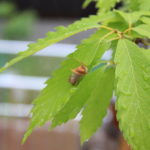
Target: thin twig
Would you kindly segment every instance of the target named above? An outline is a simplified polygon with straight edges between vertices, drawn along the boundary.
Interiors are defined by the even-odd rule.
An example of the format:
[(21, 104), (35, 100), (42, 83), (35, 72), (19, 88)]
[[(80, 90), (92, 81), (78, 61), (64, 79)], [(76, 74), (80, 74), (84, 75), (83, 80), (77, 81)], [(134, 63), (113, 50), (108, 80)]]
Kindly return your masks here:
[(114, 29), (107, 26), (102, 25), (99, 27), (112, 31), (114, 31)]
[(114, 31), (112, 31), (104, 35), (101, 39), (102, 40), (106, 38), (110, 35), (114, 33)]
[(132, 30), (132, 27), (130, 27), (123, 32), (124, 34)]
[(120, 37), (116, 37), (111, 39), (108, 41), (112, 41), (122, 39)]

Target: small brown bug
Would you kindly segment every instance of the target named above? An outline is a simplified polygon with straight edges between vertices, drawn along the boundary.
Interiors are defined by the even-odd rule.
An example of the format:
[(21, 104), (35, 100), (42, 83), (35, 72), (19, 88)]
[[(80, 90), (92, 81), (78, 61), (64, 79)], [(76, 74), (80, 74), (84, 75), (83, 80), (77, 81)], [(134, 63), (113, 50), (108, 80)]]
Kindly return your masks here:
[(72, 69), (72, 74), (69, 80), (69, 82), (73, 85), (77, 85), (82, 77), (86, 74), (87, 74), (88, 68), (84, 65), (80, 65), (80, 66), (74, 69)]

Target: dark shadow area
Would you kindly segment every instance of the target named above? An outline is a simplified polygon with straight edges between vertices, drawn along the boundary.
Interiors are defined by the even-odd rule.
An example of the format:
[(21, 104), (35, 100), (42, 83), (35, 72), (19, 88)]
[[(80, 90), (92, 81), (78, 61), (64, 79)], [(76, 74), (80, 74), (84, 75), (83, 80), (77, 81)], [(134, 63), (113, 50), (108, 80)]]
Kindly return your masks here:
[(91, 3), (86, 9), (82, 9), (83, 0), (14, 0), (17, 5), (17, 6), (19, 10), (34, 9), (37, 11), (40, 16), (45, 17), (82, 17), (87, 16), (91, 14), (96, 14), (95, 3)]

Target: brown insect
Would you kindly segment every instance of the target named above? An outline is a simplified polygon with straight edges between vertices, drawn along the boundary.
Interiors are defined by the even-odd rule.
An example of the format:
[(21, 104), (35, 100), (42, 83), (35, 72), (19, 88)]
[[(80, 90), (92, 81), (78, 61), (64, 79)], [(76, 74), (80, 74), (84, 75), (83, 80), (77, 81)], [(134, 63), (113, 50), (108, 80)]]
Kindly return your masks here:
[(73, 85), (77, 85), (82, 77), (86, 74), (87, 74), (88, 68), (84, 65), (79, 65), (81, 66), (76, 67), (78, 68), (72, 69), (72, 74), (69, 80), (69, 82)]

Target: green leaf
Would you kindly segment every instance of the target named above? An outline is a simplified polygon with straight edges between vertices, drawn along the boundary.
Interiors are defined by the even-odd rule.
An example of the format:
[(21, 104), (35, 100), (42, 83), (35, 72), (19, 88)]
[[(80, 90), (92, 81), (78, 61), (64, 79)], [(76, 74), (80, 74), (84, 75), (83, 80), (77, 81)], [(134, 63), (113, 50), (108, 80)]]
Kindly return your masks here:
[(10, 61), (11, 62), (6, 63), (4, 67), (0, 69), (0, 73), (1, 72), (5, 70), (9, 67), (25, 58), (47, 47), (48, 46), (60, 41), (71, 36), (80, 32), (85, 31), (89, 29), (95, 28), (99, 28), (100, 27), (99, 23), (104, 21), (113, 16), (114, 16), (113, 13), (109, 13), (105, 14), (97, 15), (90, 16), (89, 18), (84, 18), (79, 21), (76, 22), (72, 24), (67, 27), (65, 27), (61, 26), (56, 28), (56, 32), (51, 32), (47, 33), (47, 35), (44, 39), (40, 39), (35, 43), (29, 45), (27, 50), (18, 54), (20, 55), (16, 57)]
[(138, 11), (142, 10), (145, 11), (149, 11), (150, 9), (150, 1), (148, 0), (126, 0), (128, 1), (125, 0), (126, 3), (127, 1), (127, 4), (128, 8), (132, 11)]
[(128, 142), (134, 150), (146, 150), (150, 149), (150, 143), (149, 139), (150, 133), (150, 115), (149, 111), (150, 105), (150, 55), (146, 57), (146, 54), (150, 54), (150, 53), (147, 53), (147, 50), (142, 49), (132, 42), (124, 39), (123, 39), (118, 42), (118, 44), (115, 57), (116, 69), (116, 74), (115, 72), (117, 83), (116, 87), (117, 93), (117, 98), (118, 96), (116, 107), (118, 112), (117, 115), (118, 121), (119, 119), (120, 128)]
[(131, 11), (138, 11), (140, 9), (139, 6), (140, 5), (139, 0), (125, 0), (123, 1), (127, 4), (127, 8)]
[(97, 82), (95, 85), (91, 85), (94, 89), (92, 90), (85, 107), (82, 113), (82, 119), (80, 122), (80, 127), (81, 141), (83, 142), (90, 138), (96, 131), (101, 125), (104, 117), (106, 114), (107, 109), (109, 105), (113, 92), (114, 80), (114, 68), (108, 68), (110, 69), (103, 68), (98, 70), (96, 75), (93, 77), (96, 78)]
[(4, 18), (8, 17), (12, 17), (10, 16), (13, 15), (15, 13), (16, 7), (14, 3), (6, 1), (1, 1), (0, 4), (0, 17), (2, 18), (6, 17)]
[(106, 0), (97, 0), (96, 6), (99, 10), (99, 12), (107, 12), (111, 9), (114, 8), (116, 3), (121, 1), (119, 0), (109, 0), (109, 2), (106, 2)]
[(18, 39), (23, 40), (25, 38), (29, 37), (31, 35), (33, 28), (33, 24), (35, 20), (36, 16), (32, 11), (25, 11), (27, 12), (19, 13), (21, 14), (15, 16), (8, 20), (10, 21), (6, 24), (3, 32), (4, 32), (4, 37), (7, 39), (12, 39), (10, 40), (14, 39), (12, 40)]
[(94, 0), (85, 0), (82, 6), (84, 8), (85, 8)]
[(117, 2), (120, 2), (120, 0), (109, 0), (109, 2), (107, 2), (104, 0), (85, 0), (83, 4), (83, 8), (85, 8), (93, 1), (97, 2), (96, 3), (96, 8), (98, 8), (98, 12), (107, 12), (111, 9), (114, 8)]
[(145, 37), (150, 38), (150, 25), (142, 24), (138, 26), (132, 29), (132, 30)]
[(150, 57), (150, 49), (140, 48), (143, 49), (144, 53), (142, 54), (146, 55), (144, 56), (148, 58), (146, 59), (150, 59), (149, 55)]
[(148, 17), (142, 17), (140, 20), (144, 23), (148, 25), (150, 25), (150, 18)]
[[(70, 98), (70, 99), (62, 109), (57, 113), (52, 122), (52, 127), (54, 127), (61, 124), (66, 122), (71, 119), (75, 118), (76, 116), (80, 111), (84, 105), (85, 104), (92, 93), (94, 89), (94, 88), (97, 83), (98, 76), (97, 75), (97, 71), (93, 71), (95, 72), (90, 72), (87, 74), (79, 85), (77, 90), (76, 91)], [(102, 42), (99, 47), (99, 48), (98, 52), (107, 50), (109, 48), (109, 44), (105, 42)]]
[(99, 30), (89, 38), (85, 40), (77, 47), (77, 51), (76, 51), (67, 57), (69, 58), (63, 62), (61, 68), (55, 71), (53, 75), (53, 78), (49, 79), (46, 83), (47, 84), (46, 88), (42, 90), (41, 94), (34, 102), (34, 106), (32, 110), (32, 117), (30, 125), (24, 137), (23, 141), (25, 141), (28, 136), (32, 133), (32, 131), (35, 127), (43, 125), (46, 122), (52, 119), (55, 114), (62, 108), (69, 99), (72, 94), (76, 91), (77, 87), (78, 86), (73, 86), (69, 81), (69, 79), (72, 73), (71, 70), (83, 64), (87, 66), (90, 70), (91, 65), (93, 65), (100, 59), (104, 52), (108, 49), (110, 44), (106, 42), (101, 42), (101, 37), (102, 37), (109, 31), (103, 30)]
[(138, 0), (139, 2), (139, 9), (142, 10), (149, 11), (150, 9), (150, 1), (148, 0)]
[(136, 12), (128, 13), (121, 11), (115, 11), (118, 15), (124, 19), (129, 26), (132, 26), (132, 24), (136, 23), (143, 14), (144, 16), (144, 12)]

